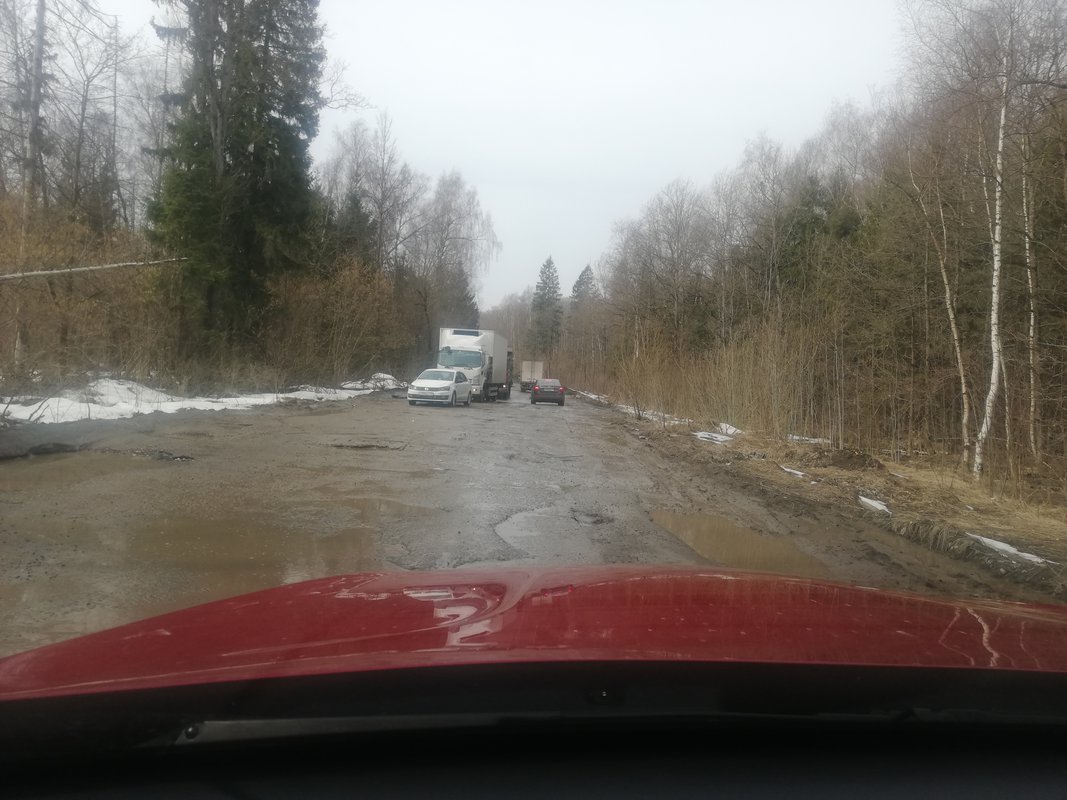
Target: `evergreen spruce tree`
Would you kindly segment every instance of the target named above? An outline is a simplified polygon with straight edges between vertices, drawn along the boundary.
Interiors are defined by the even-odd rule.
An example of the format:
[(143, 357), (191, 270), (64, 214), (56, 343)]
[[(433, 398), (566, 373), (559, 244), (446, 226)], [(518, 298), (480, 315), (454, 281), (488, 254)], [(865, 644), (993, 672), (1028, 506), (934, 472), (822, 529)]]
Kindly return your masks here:
[(325, 54), (315, 0), (179, 0), (187, 14), (192, 64), (185, 88), (185, 104), (175, 124), (171, 162), (164, 177), (160, 197), (153, 210), (154, 229), (163, 242), (190, 262), (180, 278), (179, 296), (183, 311), (180, 347), (184, 355), (202, 354), (207, 345), (237, 345), (255, 335), (255, 322), (266, 301), (266, 281), (273, 273), (308, 263), (306, 232), (314, 200), (310, 174), (309, 144), (315, 135), (323, 100), (318, 90)]
[(572, 299), (574, 303), (580, 305), (599, 297), (599, 292), (597, 287), (595, 277), (591, 265), (587, 264), (572, 287)]
[(529, 341), (533, 343), (538, 355), (549, 356), (554, 352), (560, 342), (563, 311), (558, 272), (550, 256), (541, 267), (531, 304), (531, 328)]

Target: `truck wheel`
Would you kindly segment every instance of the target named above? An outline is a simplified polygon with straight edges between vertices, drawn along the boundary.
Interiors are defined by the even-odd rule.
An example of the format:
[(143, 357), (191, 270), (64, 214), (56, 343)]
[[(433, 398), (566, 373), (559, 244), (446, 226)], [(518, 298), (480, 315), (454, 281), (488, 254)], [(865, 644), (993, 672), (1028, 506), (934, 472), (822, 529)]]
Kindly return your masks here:
[(410, 406), (414, 406), (416, 405), (416, 401), (414, 400), (410, 400), (408, 401)]
[(559, 406), (562, 407), (564, 406), (564, 401), (562, 398), (559, 402)]

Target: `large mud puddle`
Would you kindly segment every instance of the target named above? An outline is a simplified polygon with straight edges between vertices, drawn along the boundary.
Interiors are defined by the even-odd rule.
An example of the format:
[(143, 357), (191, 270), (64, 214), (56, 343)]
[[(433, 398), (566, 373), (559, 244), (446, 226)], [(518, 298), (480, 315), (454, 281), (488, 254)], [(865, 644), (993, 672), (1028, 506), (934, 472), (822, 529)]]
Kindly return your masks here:
[[(295, 582), (334, 575), (379, 570), (383, 565), (377, 539), (382, 526), (411, 511), (403, 504), (387, 498), (338, 493), (324, 501), (277, 506), (263, 502), (253, 509), (247, 499), (215, 497), (176, 512), (148, 514), (118, 509), (107, 522), (59, 514), (5, 548), (0, 570), (0, 657), (37, 646), (202, 603)], [(161, 464), (149, 458), (85, 453), (42, 458), (40, 463), (23, 462), (1, 470), (4, 491), (16, 499), (20, 490), (37, 488), (59, 493), (72, 484), (130, 469), (153, 469)], [(222, 511), (225, 507), (249, 512)]]
[(719, 565), (735, 569), (767, 572), (807, 578), (828, 579), (834, 577), (823, 563), (800, 550), (788, 540), (767, 536), (737, 525), (726, 518), (700, 514), (683, 514), (665, 511), (652, 512), (652, 519), (706, 559)]
[(154, 564), (161, 570), (188, 575), (214, 595), (227, 596), (249, 590), (341, 573), (366, 571), (377, 567), (372, 529), (360, 526), (317, 530), (312, 526), (283, 526), (269, 520), (245, 515), (207, 519), (194, 516), (171, 516), (159, 517), (133, 527), (108, 534), (113, 551), (124, 553), (129, 559), (140, 564)]
[[(10, 566), (12, 583), (0, 589), (0, 656), (78, 635), (210, 601), (315, 578), (381, 568), (373, 527), (317, 529), (314, 525), (285, 525), (267, 518), (244, 515), (207, 518), (182, 515), (162, 515), (155, 518), (125, 521), (106, 527), (57, 523), (52, 536), (43, 537), (27, 549), (37, 554)], [(65, 554), (59, 556), (59, 541)]]
[(149, 457), (122, 453), (74, 452), (70, 453), (24, 457), (0, 462), (0, 493), (33, 490), (61, 489), (77, 483), (104, 478), (126, 472), (165, 467), (167, 462), (156, 460)]

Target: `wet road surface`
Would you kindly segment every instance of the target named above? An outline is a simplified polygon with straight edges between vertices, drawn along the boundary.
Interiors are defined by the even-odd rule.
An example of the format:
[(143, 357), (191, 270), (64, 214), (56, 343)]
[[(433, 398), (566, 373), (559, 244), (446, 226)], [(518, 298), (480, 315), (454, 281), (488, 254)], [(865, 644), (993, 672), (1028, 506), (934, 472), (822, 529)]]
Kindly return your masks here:
[[(1004, 587), (948, 556), (910, 542), (849, 510), (808, 503), (776, 494), (725, 466), (701, 475), (671, 447), (653, 446), (632, 418), (587, 402), (532, 406), (522, 393), (505, 402), (451, 408), (409, 406), (400, 394), (378, 393), (351, 401), (277, 406), (251, 410), (148, 415), (127, 420), (0, 431), (0, 450), (46, 454), (0, 460), (0, 656), (207, 601), (312, 578), (363, 571), (606, 563), (705, 564), (955, 596), (1012, 597), (1019, 587)], [(687, 431), (666, 440), (685, 442)], [(1016, 593), (1016, 599), (1048, 599)]]
[(656, 505), (656, 482), (633, 452), (638, 444), (613, 436), (603, 420), (612, 413), (583, 403), (533, 406), (518, 392), (511, 401), (454, 408), (414, 407), (385, 393), (349, 403), (233, 412), (191, 412), (100, 424), (94, 437), (77, 427), (79, 451), (0, 461), (0, 655), (205, 601), (314, 577), (381, 569), (434, 569), (502, 564), (704, 563), (699, 555), (650, 519), (647, 509)]

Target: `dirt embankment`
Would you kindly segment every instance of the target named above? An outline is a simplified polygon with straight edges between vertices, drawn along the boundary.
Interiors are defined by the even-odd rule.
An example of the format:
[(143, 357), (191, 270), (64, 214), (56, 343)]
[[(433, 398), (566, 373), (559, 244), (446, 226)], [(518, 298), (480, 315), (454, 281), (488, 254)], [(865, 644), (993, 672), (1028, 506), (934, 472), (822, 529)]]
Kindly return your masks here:
[(990, 579), (1000, 586), (1017, 586), (1019, 598), (1067, 601), (1067, 507), (1051, 505), (1036, 505), (1005, 497), (995, 497), (964, 474), (924, 462), (892, 463), (855, 450), (832, 450), (820, 442), (778, 441), (745, 431), (720, 442), (698, 439), (687, 426), (637, 420), (619, 413), (626, 426), (660, 455), (710, 481), (726, 481), (742, 492), (747, 487), (767, 504), (807, 509), (816, 516), (832, 513), (875, 526), (958, 562), (960, 572)]

